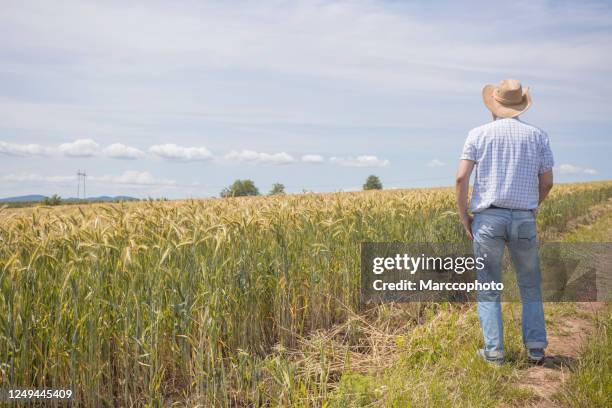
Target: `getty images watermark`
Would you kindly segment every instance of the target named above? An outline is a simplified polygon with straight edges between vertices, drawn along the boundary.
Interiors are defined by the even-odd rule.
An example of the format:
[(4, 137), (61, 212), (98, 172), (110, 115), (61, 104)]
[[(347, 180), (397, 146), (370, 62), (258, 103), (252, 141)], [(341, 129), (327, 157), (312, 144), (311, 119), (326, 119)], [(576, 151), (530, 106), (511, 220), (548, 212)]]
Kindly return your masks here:
[[(412, 275), (425, 272), (453, 272), (460, 275), (468, 271), (477, 271), (485, 269), (486, 253), (483, 257), (461, 256), (428, 256), (423, 253), (418, 256), (412, 256), (405, 252), (395, 254), (395, 256), (387, 257), (382, 256), (372, 259), (372, 274), (379, 275), (391, 271), (403, 271)], [(375, 291), (420, 291), (424, 290), (435, 291), (454, 291), (461, 290), (469, 293), (475, 290), (503, 290), (503, 283), (492, 280), (488, 282), (480, 282), (476, 279), (472, 282), (448, 281), (440, 281), (440, 275), (434, 275), (434, 279), (419, 279), (415, 280), (403, 279), (396, 281), (387, 282), (382, 279), (373, 280), (372, 287)]]
[[(541, 291), (521, 291), (508, 255), (490, 254), (484, 251), (474, 256), (471, 244), (441, 243), (361, 243), (361, 296), (363, 302), (374, 302), (443, 301), (464, 302), (475, 301), (478, 293), (500, 294), (503, 301), (535, 300), (552, 301), (593, 301), (610, 300), (612, 278), (611, 267), (612, 243), (549, 243), (540, 245), (538, 252), (540, 268), (531, 272), (540, 275)], [(501, 265), (502, 273), (497, 281), (488, 273), (496, 264)]]

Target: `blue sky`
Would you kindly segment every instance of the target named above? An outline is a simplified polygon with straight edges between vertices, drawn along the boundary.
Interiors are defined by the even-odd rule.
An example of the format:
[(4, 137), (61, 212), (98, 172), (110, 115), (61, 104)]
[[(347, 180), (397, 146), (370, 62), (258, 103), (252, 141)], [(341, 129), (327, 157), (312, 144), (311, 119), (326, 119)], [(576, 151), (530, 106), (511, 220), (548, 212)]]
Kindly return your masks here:
[(461, 146), (469, 129), (491, 119), (479, 96), (483, 85), (514, 76), (532, 89), (533, 106), (522, 118), (548, 131), (556, 160), (556, 179), (561, 182), (612, 179), (610, 155), (612, 122), (612, 51), (612, 8), (607, 3), (518, 1), (504, 7), (483, 2), (317, 1), (202, 2), (198, 1), (160, 2), (4, 1), (0, 15), (0, 197), (36, 193), (76, 196), (76, 169), (87, 169), (89, 195), (165, 196), (171, 198), (212, 196), (237, 178), (252, 178), (263, 193), (275, 182), (285, 183), (289, 192), (350, 190), (359, 188), (369, 174), (378, 174), (386, 187), (451, 186)]

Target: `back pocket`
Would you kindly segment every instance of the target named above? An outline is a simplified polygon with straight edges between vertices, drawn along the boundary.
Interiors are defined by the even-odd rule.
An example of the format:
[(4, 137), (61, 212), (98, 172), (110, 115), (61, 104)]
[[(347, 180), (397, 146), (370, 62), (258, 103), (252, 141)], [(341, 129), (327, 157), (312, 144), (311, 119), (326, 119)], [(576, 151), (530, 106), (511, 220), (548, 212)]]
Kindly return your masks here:
[(518, 239), (521, 240), (533, 241), (536, 240), (537, 236), (536, 223), (533, 221), (526, 221), (519, 225), (518, 232)]

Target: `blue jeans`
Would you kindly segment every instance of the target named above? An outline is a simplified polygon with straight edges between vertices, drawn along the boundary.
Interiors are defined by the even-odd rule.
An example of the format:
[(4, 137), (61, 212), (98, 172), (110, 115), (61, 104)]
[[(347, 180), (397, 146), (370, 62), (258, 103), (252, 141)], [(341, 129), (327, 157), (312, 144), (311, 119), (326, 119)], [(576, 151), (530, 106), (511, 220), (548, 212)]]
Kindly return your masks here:
[[(484, 258), (484, 268), (477, 271), (477, 279), (481, 282), (501, 282), (502, 262), (505, 246), (507, 246), (517, 275), (517, 280), (522, 302), (522, 335), (524, 345), (528, 348), (546, 348), (547, 341), (541, 291), (541, 279), (535, 216), (533, 211), (503, 209), (499, 208), (489, 208), (475, 214), (472, 226), (475, 256)], [(503, 357), (504, 349), (503, 328), (501, 306), (501, 292), (493, 290), (488, 291), (479, 291), (477, 298), (477, 308), (484, 338), (485, 351), (493, 357)]]

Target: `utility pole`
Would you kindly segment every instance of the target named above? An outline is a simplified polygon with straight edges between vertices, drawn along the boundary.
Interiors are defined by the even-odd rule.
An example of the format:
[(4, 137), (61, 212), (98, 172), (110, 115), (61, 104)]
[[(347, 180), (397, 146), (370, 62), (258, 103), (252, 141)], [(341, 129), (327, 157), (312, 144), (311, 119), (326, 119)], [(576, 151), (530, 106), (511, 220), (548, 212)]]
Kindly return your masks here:
[(85, 169), (82, 173), (79, 169), (77, 172), (78, 181), (77, 184), (77, 199), (81, 198), (80, 197), (80, 186), (81, 178), (82, 176), (83, 186), (83, 199), (86, 199), (86, 179), (87, 175), (85, 171)]

